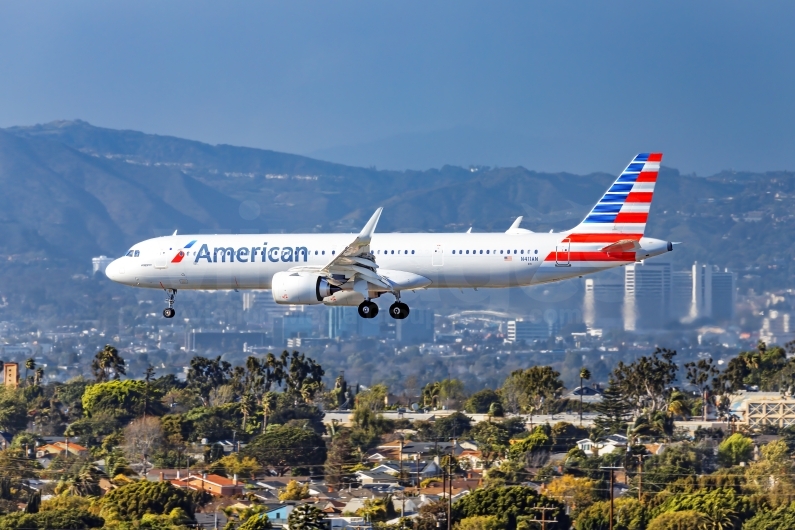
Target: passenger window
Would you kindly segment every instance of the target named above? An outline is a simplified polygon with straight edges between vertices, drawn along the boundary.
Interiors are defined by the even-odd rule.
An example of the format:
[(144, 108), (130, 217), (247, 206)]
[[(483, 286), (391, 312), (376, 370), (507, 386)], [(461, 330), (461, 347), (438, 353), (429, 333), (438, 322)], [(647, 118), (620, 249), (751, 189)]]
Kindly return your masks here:
[(412, 255), (416, 253), (415, 252), (413, 249), (411, 252)]
[(486, 254), (489, 254), (491, 252), (488, 250), (486, 250)]
[(325, 255), (325, 251), (323, 249), (322, 254), (323, 255)]
[(394, 250), (393, 251), (392, 249), (391, 254), (394, 254)]
[(332, 251), (332, 255), (335, 255), (336, 251)]
[(516, 250), (514, 250), (513, 253), (516, 254), (519, 252)]
[(406, 250), (404, 250), (404, 254), (408, 254), (408, 251)]
[(500, 250), (500, 254), (503, 254), (503, 250)]
[(483, 250), (479, 250), (481, 251), (478, 253), (483, 254)]
[(468, 251), (467, 249), (466, 254), (469, 254), (469, 250)]
[(538, 254), (538, 250), (537, 249), (533, 251), (535, 252), (533, 253)]
[(524, 250), (521, 250), (520, 253), (523, 254), (524, 254)]

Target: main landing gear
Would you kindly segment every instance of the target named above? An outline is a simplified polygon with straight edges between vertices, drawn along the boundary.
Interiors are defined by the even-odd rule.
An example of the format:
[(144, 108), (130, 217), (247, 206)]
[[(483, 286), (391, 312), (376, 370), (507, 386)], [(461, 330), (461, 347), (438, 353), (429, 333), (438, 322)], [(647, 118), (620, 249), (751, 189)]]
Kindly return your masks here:
[(361, 317), (367, 319), (374, 318), (377, 316), (379, 309), (377, 305), (373, 302), (369, 300), (366, 300), (358, 306), (358, 312)]
[(170, 319), (174, 317), (176, 313), (174, 308), (173, 308), (177, 291), (176, 289), (165, 289), (168, 295), (167, 301), (168, 307), (163, 310), (163, 316)]
[[(377, 305), (373, 302), (367, 299), (358, 306), (358, 313), (363, 318), (375, 318), (377, 315), (379, 310)], [(398, 300), (390, 306), (389, 313), (392, 318), (400, 320), (405, 319), (409, 314), (409, 308), (407, 304), (403, 303)]]

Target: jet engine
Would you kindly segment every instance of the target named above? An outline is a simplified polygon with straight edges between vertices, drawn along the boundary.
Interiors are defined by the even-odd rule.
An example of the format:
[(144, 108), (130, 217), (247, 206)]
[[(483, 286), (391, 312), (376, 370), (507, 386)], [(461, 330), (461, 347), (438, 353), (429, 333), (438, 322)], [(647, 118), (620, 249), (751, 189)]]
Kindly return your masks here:
[(277, 272), (272, 278), (272, 295), (275, 302), (281, 304), (314, 305), (322, 303), (323, 299), (343, 289), (330, 284), (326, 278), (317, 274), (308, 272), (286, 272)]

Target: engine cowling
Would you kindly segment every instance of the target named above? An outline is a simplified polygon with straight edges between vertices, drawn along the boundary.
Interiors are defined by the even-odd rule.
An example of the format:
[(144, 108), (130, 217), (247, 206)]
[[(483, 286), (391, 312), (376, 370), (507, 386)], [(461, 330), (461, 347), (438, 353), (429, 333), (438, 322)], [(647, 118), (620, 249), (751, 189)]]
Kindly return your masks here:
[(279, 304), (313, 305), (322, 303), (323, 299), (341, 290), (339, 287), (330, 284), (325, 277), (310, 272), (278, 272), (272, 277), (272, 295), (275, 302)]

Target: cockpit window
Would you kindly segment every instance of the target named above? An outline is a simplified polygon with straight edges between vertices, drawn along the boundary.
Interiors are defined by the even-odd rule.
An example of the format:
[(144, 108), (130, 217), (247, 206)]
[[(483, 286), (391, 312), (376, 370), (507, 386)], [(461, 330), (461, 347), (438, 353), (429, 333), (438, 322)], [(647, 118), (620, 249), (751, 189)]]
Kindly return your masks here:
[(131, 251), (127, 251), (129, 252), (125, 254), (125, 256), (130, 257), (132, 257), (134, 255), (134, 251), (133, 250), (129, 250)]
[(134, 253), (134, 257), (138, 257), (140, 256), (140, 252), (139, 250), (135, 250)]

